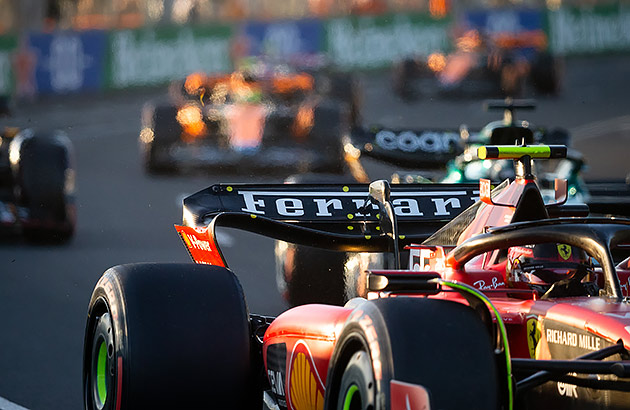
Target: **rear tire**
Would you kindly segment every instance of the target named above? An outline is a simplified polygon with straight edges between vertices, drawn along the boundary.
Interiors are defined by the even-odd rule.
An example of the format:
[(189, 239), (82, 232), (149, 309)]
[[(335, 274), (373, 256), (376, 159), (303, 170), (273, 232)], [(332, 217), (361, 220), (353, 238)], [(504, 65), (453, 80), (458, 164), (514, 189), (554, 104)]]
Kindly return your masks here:
[(224, 268), (189, 264), (134, 264), (114, 267), (105, 272), (95, 287), (89, 307), (84, 349), (83, 379), (85, 409), (92, 410), (162, 408), (194, 409), (209, 408), (260, 408), (262, 404), (262, 392), (257, 389), (251, 364), (251, 343), (248, 311), (240, 284), (232, 272)]
[[(276, 263), (276, 279), (278, 288), (282, 296), (290, 306), (295, 306), (313, 303), (322, 303), (342, 306), (346, 299), (345, 278), (345, 264), (349, 257), (349, 253), (323, 249), (280, 241), (276, 241), (275, 249)], [(295, 175), (288, 177), (284, 183), (299, 184), (350, 183), (354, 182), (347, 177), (331, 174), (312, 174)]]
[[(373, 392), (368, 389), (359, 389), (363, 409), (367, 409), (366, 403), (374, 403), (372, 409), (383, 410), (391, 407), (390, 381), (394, 380), (421, 386), (427, 391), (431, 398), (431, 408), (448, 409), (498, 409), (500, 400), (498, 370), (488, 329), (474, 310), (460, 303), (426, 298), (398, 297), (363, 302), (355, 306), (355, 312), (349, 316), (340, 335), (331, 359), (327, 380), (326, 395), (327, 408), (336, 408), (348, 398), (348, 385), (360, 386), (363, 379), (368, 386), (371, 376), (357, 358), (364, 352), (373, 374), (381, 374), (375, 381)], [(454, 385), (458, 394), (452, 394)]]
[(25, 238), (30, 241), (40, 242), (55, 242), (60, 243), (68, 241), (73, 235), (75, 227), (74, 192), (75, 179), (70, 141), (64, 134), (47, 132), (34, 132), (30, 130), (25, 130), (12, 141), (19, 153), (19, 161), (14, 167), (14, 178), (18, 205), (24, 207), (28, 210), (28, 218), (23, 223), (22, 231)]
[(419, 64), (412, 58), (406, 58), (401, 61), (393, 65), (392, 72), (392, 88), (394, 92), (403, 102), (408, 103), (414, 102), (420, 98), (420, 91), (415, 83), (415, 81), (421, 76)]
[(174, 106), (156, 106), (146, 105), (143, 110), (143, 129), (140, 136), (140, 143), (143, 159), (144, 166), (147, 173), (152, 174), (157, 174), (174, 173), (177, 169), (175, 162), (170, 159), (169, 148), (180, 140), (182, 129), (177, 119), (178, 108)]
[(346, 106), (349, 111), (349, 122), (351, 127), (357, 127), (361, 125), (361, 117), (360, 112), (361, 100), (359, 83), (353, 74), (348, 72), (330, 72), (326, 74), (327, 89), (322, 95)]
[(559, 93), (561, 88), (562, 66), (559, 60), (548, 52), (541, 52), (535, 59), (531, 68), (531, 80), (537, 92), (544, 95), (555, 95)]
[(342, 306), (346, 298), (345, 283), (345, 264), (348, 259), (347, 253), (288, 243), (277, 240), (275, 249), (276, 257), (277, 283), (279, 291), (289, 306), (295, 306), (313, 303), (321, 303)]
[(312, 142), (312, 149), (316, 150), (322, 156), (322, 160), (311, 170), (314, 172), (320, 172), (342, 174), (346, 171), (345, 165), (342, 139), (343, 133), (349, 130), (350, 120), (350, 113), (343, 105), (333, 100), (324, 100), (314, 107), (314, 113), (313, 126), (310, 132), (310, 139)]

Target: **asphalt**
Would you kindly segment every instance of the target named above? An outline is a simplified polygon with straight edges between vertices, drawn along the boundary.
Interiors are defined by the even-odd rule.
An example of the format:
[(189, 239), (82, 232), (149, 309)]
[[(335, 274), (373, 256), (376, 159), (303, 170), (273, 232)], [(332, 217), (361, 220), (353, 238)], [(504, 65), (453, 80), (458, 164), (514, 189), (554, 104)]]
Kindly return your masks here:
[[(224, 175), (200, 174), (156, 178), (145, 175), (139, 163), (137, 136), (140, 128), (139, 113), (144, 102), (163, 94), (162, 90), (144, 89), (132, 91), (82, 96), (49, 97), (33, 102), (21, 102), (16, 106), (13, 124), (45, 129), (58, 128), (67, 132), (75, 146), (78, 177), (78, 226), (75, 239), (63, 246), (34, 246), (13, 238), (0, 244), (0, 398), (0, 409), (12, 409), (12, 403), (34, 410), (78, 409), (82, 407), (81, 379), (83, 336), (87, 306), (93, 286), (103, 271), (115, 264), (147, 261), (162, 262), (188, 262), (188, 256), (173, 228), (181, 219), (180, 199), (215, 182), (272, 181), (270, 177), (258, 175)], [(626, 80), (630, 57), (605, 57), (567, 60), (563, 93), (556, 97), (538, 97), (538, 110), (521, 115), (536, 124), (566, 128), (574, 132), (575, 147), (584, 152), (591, 166), (586, 177), (623, 178), (630, 170), (627, 154), (629, 145), (630, 83)], [(391, 94), (388, 75), (381, 73), (362, 74), (365, 122), (397, 127), (431, 128), (458, 127), (462, 122), (477, 128), (497, 118), (500, 113), (485, 113), (478, 99), (452, 100), (422, 99), (412, 104), (404, 104)], [(226, 230), (222, 235), (227, 259), (242, 281), (251, 311), (271, 315), (282, 312), (284, 305), (275, 287), (272, 241), (257, 236)], [(370, 164), (370, 172), (374, 178), (387, 177), (392, 167)]]

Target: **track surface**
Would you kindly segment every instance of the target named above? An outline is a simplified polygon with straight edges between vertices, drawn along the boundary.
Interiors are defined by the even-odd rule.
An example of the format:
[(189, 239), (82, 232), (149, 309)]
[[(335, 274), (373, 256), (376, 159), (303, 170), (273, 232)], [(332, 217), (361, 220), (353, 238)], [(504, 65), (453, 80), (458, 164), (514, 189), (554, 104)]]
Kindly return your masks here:
[[(251, 175), (203, 175), (154, 178), (145, 176), (138, 162), (137, 139), (140, 109), (144, 101), (159, 95), (158, 91), (144, 90), (104, 96), (63, 97), (18, 106), (12, 124), (48, 129), (61, 128), (69, 134), (75, 145), (78, 174), (78, 228), (75, 239), (66, 246), (35, 246), (12, 240), (0, 244), (0, 396), (29, 409), (72, 410), (82, 408), (81, 371), (85, 315), (92, 288), (102, 272), (112, 265), (145, 261), (168, 262), (188, 262), (188, 256), (171, 225), (181, 221), (180, 198), (216, 182), (273, 181)], [(565, 127), (573, 131), (575, 146), (585, 152), (591, 166), (588, 177), (622, 178), (630, 171), (627, 148), (630, 142), (630, 82), (626, 81), (630, 57), (574, 59), (567, 63), (564, 93), (558, 98), (540, 98), (537, 111), (520, 115), (536, 124)], [(497, 118), (501, 113), (483, 113), (479, 100), (451, 101), (422, 101), (406, 106), (391, 95), (387, 76), (377, 74), (363, 77), (366, 122), (399, 127), (458, 127), (461, 122), (477, 128)], [(223, 237), (227, 257), (243, 283), (251, 312), (277, 315), (284, 307), (275, 288), (272, 241), (228, 230)], [(373, 165), (370, 169), (373, 177), (387, 177), (391, 168)], [(0, 399), (0, 410), (11, 406)]]

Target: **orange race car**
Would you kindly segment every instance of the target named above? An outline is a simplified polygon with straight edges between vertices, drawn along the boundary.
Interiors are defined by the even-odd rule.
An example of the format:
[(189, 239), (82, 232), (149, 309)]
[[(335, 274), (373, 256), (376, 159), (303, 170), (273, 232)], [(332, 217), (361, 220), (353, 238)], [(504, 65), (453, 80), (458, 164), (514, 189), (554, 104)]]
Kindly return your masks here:
[(311, 171), (325, 170), (334, 172), (343, 170), (343, 150), (341, 138), (357, 122), (358, 106), (355, 85), (350, 76), (336, 73), (327, 75), (277, 69), (262, 73), (251, 70), (239, 70), (227, 75), (209, 75), (194, 72), (181, 82), (171, 85), (169, 100), (149, 102), (143, 109), (140, 142), (145, 166), (148, 172), (172, 171), (184, 169), (204, 169), (247, 172), (256, 170)]

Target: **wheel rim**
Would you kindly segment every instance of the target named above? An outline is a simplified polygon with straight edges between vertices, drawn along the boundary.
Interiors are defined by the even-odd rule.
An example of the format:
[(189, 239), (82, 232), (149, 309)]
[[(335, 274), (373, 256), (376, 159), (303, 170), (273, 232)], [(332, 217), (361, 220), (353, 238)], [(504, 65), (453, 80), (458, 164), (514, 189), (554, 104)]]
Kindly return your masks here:
[(105, 313), (96, 321), (92, 343), (89, 380), (86, 386), (86, 392), (92, 403), (90, 407), (98, 410), (102, 410), (109, 407), (108, 403), (111, 399), (112, 394), (114, 371), (113, 365), (114, 359), (114, 349), (111, 322), (109, 313)]
[(106, 343), (104, 339), (100, 339), (97, 349), (98, 353), (97, 352), (96, 371), (95, 377), (96, 383), (96, 389), (97, 407), (102, 408), (107, 398), (107, 347)]
[(361, 396), (359, 390), (359, 388), (355, 383), (348, 388), (346, 392), (344, 401), (343, 410), (350, 410), (361, 409)]

